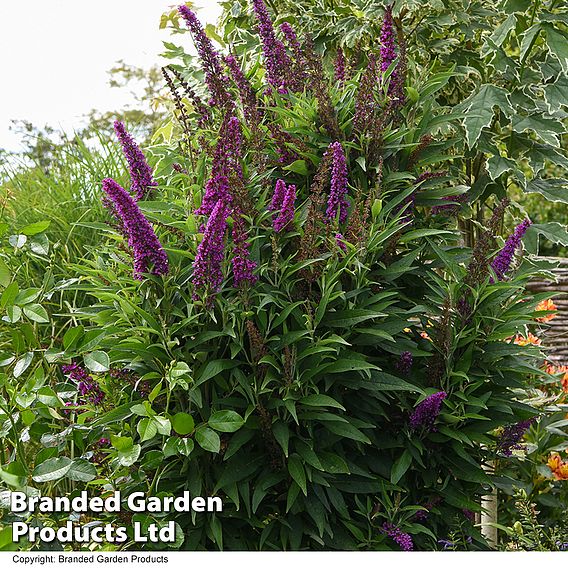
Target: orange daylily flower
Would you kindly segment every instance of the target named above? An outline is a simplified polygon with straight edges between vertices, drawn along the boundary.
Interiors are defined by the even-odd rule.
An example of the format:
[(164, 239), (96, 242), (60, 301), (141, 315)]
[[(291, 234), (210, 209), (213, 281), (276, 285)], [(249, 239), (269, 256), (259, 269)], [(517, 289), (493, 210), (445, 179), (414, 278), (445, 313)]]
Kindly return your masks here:
[[(551, 299), (547, 299), (549, 300), (544, 300), (537, 304), (535, 311), (552, 311), (557, 312), (557, 307)], [(556, 312), (542, 317), (536, 318), (536, 321), (543, 323), (549, 322), (557, 316)]]
[(547, 462), (548, 467), (550, 468), (554, 476), (558, 480), (568, 480), (568, 462), (561, 459), (560, 455), (557, 453), (552, 453), (549, 458)]
[(430, 341), (432, 341), (432, 340), (426, 331), (419, 332), (421, 337)]
[(521, 346), (531, 345), (540, 346), (543, 341), (531, 333), (529, 331), (526, 338), (521, 335), (515, 336), (514, 343)]

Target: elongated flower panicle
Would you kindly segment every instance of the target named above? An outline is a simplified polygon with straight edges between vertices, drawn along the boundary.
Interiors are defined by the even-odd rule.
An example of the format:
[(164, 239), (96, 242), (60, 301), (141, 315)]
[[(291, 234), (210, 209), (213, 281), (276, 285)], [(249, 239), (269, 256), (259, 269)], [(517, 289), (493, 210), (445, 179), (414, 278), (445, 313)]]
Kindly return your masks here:
[(153, 173), (143, 153), (133, 138), (127, 131), (124, 124), (120, 121), (115, 121), (114, 125), (114, 129), (120, 143), (129, 166), (131, 181), (131, 190), (136, 200), (144, 199), (158, 186), (153, 177)]
[(368, 131), (375, 119), (375, 113), (377, 105), (375, 103), (375, 92), (377, 69), (377, 59), (375, 55), (371, 53), (368, 57), (368, 61), (367, 66), (360, 80), (355, 103), (355, 112), (353, 120), (353, 130), (360, 134), (364, 134)]
[[(222, 267), (222, 263), (224, 258), (225, 244), (225, 236), (227, 225), (227, 219), (230, 212), (229, 205), (220, 198), (214, 207), (208, 220), (203, 238), (198, 247), (196, 257), (193, 264), (193, 274), (192, 278), (195, 289), (201, 289), (208, 288), (214, 293), (220, 289), (223, 280)], [(194, 299), (198, 298), (198, 294), (194, 294)]]
[(348, 190), (347, 166), (344, 152), (340, 142), (333, 142), (327, 150), (332, 152), (331, 190), (327, 204), (326, 215), (328, 221), (334, 221), (339, 212), (339, 222), (344, 223), (347, 218), (348, 214), (349, 203), (346, 197)]
[(185, 21), (192, 35), (194, 43), (201, 61), (201, 65), (205, 76), (205, 81), (208, 87), (212, 97), (210, 103), (213, 106), (233, 106), (232, 100), (227, 90), (229, 80), (223, 71), (220, 56), (213, 46), (212, 42), (207, 36), (200, 21), (192, 10), (184, 5), (178, 6), (178, 11)]
[(396, 366), (396, 368), (401, 374), (406, 375), (410, 374), (412, 368), (413, 362), (413, 358), (412, 353), (408, 351), (401, 352), (401, 354)]
[(276, 183), (271, 203), (268, 208), (269, 211), (278, 211), (281, 209), (284, 198), (286, 191), (286, 184), (283, 179), (279, 179)]
[(280, 232), (288, 227), (294, 218), (295, 211), (296, 189), (296, 185), (289, 185), (287, 188), (283, 198), (279, 214), (273, 222), (273, 227), (276, 232)]
[(414, 410), (410, 417), (410, 427), (414, 430), (422, 427), (423, 428), (428, 431), (432, 431), (434, 428), (434, 423), (439, 414), (443, 400), (447, 397), (447, 393), (440, 391), (426, 397)]
[(508, 457), (512, 455), (513, 450), (519, 449), (523, 448), (520, 442), (527, 431), (536, 418), (532, 418), (512, 425), (507, 426), (504, 428), (497, 445), (497, 451)]
[(343, 234), (339, 232), (338, 231), (335, 235), (335, 240), (337, 245), (342, 252), (347, 252), (347, 246), (345, 240), (345, 238)]
[(235, 177), (242, 182), (243, 174), (240, 162), (242, 151), (242, 133), (240, 123), (236, 117), (227, 115), (222, 123), (213, 159), (212, 171), (205, 186), (205, 190), (201, 205), (194, 213), (198, 215), (210, 215), (218, 201), (221, 200), (228, 204), (232, 203), (233, 197), (231, 190), (231, 178)]
[(76, 383), (80, 395), (83, 400), (78, 402), (80, 404), (87, 402), (97, 405), (101, 403), (105, 396), (105, 395), (91, 375), (83, 367), (73, 362), (72, 364), (63, 366), (62, 369), (64, 374), (71, 380)]
[(237, 60), (233, 55), (225, 56), (225, 62), (230, 72), (234, 82), (237, 87), (241, 101), (244, 116), (248, 124), (257, 128), (262, 119), (262, 112), (259, 106), (257, 97), (250, 83), (243, 72)]
[(299, 41), (295, 31), (292, 27), (288, 22), (285, 22), (279, 26), (282, 32), (294, 54), (298, 55), (301, 54), (301, 45)]
[(235, 288), (247, 283), (253, 284), (258, 280), (257, 276), (252, 273), (257, 266), (256, 262), (252, 261), (250, 257), (250, 245), (248, 241), (248, 235), (246, 230), (245, 221), (241, 215), (236, 215), (233, 223), (232, 232), (234, 251), (232, 262), (234, 282)]
[(142, 274), (150, 272), (155, 275), (166, 275), (169, 269), (167, 256), (152, 227), (141, 211), (133, 198), (113, 178), (105, 178), (102, 183), (103, 190), (113, 206), (114, 210), (118, 216), (127, 236), (129, 245), (133, 252), (134, 258), (134, 274), (137, 279), (142, 279)]
[(491, 266), (495, 272), (499, 280), (503, 280), (510, 267), (516, 251), (520, 246), (522, 238), (531, 224), (531, 220), (527, 219), (518, 225), (511, 236), (507, 240), (501, 250), (493, 260)]
[(393, 524), (385, 522), (382, 526), (382, 531), (390, 537), (394, 542), (398, 544), (403, 551), (412, 551), (414, 548), (412, 537), (407, 533), (403, 532), (400, 528)]
[(395, 34), (392, 12), (392, 6), (390, 5), (386, 7), (380, 35), (380, 57), (381, 63), (380, 68), (382, 73), (386, 72), (390, 66), (396, 59), (397, 55), (396, 51)]
[[(395, 39), (396, 35), (392, 14), (392, 4), (386, 7), (383, 20), (380, 37), (380, 58), (381, 62), (380, 69), (382, 74), (385, 74), (388, 69), (397, 58), (397, 52)], [(388, 91), (388, 95), (397, 99), (397, 103), (403, 103), (403, 82), (404, 78), (400, 64), (397, 64), (390, 75)]]
[(211, 118), (210, 110), (203, 102), (179, 72), (172, 66), (163, 67), (163, 72), (164, 76), (167, 76), (167, 71), (172, 73), (184, 90), (186, 95), (190, 100), (199, 117), (198, 120), (198, 125), (200, 128), (204, 128)]
[(292, 69), (292, 62), (286, 52), (284, 44), (276, 37), (271, 17), (263, 0), (253, 0), (253, 8), (258, 21), (258, 32), (261, 38), (264, 58), (267, 72), (268, 82), (274, 87), (284, 92), (290, 86), (288, 78), (289, 71)]
[(340, 48), (338, 48), (334, 64), (334, 73), (335, 79), (341, 83), (345, 82), (346, 76), (346, 62), (343, 50)]

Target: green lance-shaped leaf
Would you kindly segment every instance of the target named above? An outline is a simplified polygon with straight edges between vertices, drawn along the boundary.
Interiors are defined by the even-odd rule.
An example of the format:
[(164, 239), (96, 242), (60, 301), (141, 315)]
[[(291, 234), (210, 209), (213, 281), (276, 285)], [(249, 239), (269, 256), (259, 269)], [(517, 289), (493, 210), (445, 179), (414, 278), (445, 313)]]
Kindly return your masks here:
[(215, 430), (229, 433), (237, 431), (243, 426), (244, 422), (243, 418), (239, 414), (234, 411), (228, 410), (213, 412), (208, 421), (208, 425)]

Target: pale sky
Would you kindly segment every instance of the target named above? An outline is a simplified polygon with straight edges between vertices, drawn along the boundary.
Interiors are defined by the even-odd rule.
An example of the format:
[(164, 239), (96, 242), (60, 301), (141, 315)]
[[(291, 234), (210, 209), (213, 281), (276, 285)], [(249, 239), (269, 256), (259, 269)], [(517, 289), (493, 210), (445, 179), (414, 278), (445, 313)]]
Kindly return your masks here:
[[(0, 69), (3, 78), (0, 93), (0, 148), (14, 151), (18, 150), (18, 139), (9, 131), (10, 119), (25, 119), (40, 126), (47, 124), (69, 130), (81, 123), (80, 117), (94, 108), (104, 111), (119, 109), (129, 102), (127, 89), (114, 89), (109, 86), (107, 72), (118, 60), (145, 68), (167, 62), (158, 56), (163, 50), (162, 41), (172, 41), (189, 49), (192, 43), (189, 34), (171, 36), (169, 30), (159, 30), (160, 15), (177, 4), (173, 0), (0, 0)], [(215, 22), (220, 12), (216, 0), (197, 0), (198, 15), (203, 22)]]

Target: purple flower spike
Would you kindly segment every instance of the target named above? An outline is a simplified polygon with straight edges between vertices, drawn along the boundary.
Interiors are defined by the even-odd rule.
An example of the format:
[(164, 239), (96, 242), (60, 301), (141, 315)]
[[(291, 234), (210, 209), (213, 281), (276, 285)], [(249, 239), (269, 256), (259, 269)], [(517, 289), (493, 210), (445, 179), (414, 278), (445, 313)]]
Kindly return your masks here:
[(280, 25), (280, 30), (281, 30), (289, 45), (295, 53), (299, 53), (301, 50), (301, 45), (298, 39), (295, 31), (292, 27), (288, 22), (284, 22), (284, 23)]
[(426, 397), (414, 410), (410, 418), (410, 427), (414, 430), (422, 427), (428, 431), (432, 431), (434, 428), (434, 423), (440, 412), (442, 402), (447, 397), (447, 393), (440, 391)]
[(108, 200), (112, 203), (113, 211), (118, 217), (134, 256), (134, 277), (142, 280), (142, 274), (150, 272), (156, 275), (166, 275), (169, 269), (167, 256), (152, 227), (139, 208), (133, 197), (115, 181), (109, 177), (102, 181), (102, 187)]
[(493, 260), (491, 265), (499, 280), (503, 280), (507, 272), (510, 268), (515, 252), (520, 246), (522, 238), (532, 223), (528, 218), (520, 224), (516, 228), (514, 232), (507, 240), (501, 250)]
[(497, 451), (508, 457), (512, 455), (513, 450), (519, 449), (523, 448), (520, 442), (523, 437), (536, 418), (532, 418), (512, 425), (506, 426), (503, 430), (497, 446)]
[(227, 91), (227, 87), (229, 81), (228, 77), (224, 74), (219, 54), (215, 49), (210, 39), (206, 35), (201, 23), (193, 11), (185, 5), (178, 6), (179, 13), (184, 19), (192, 35), (194, 43), (201, 61), (201, 65), (205, 76), (205, 81), (208, 87), (212, 97), (211, 102), (213, 106), (232, 106), (232, 101)]
[(245, 226), (244, 220), (241, 216), (237, 216), (234, 221), (232, 231), (234, 246), (234, 254), (232, 262), (233, 268), (234, 282), (235, 288), (244, 284), (254, 284), (258, 278), (252, 273), (258, 264), (250, 259), (250, 254), (248, 238)]
[[(395, 38), (396, 34), (392, 14), (392, 4), (386, 7), (380, 38), (381, 46), (380, 50), (381, 68), (381, 74), (385, 73), (398, 56), (396, 47)], [(390, 76), (388, 91), (388, 95), (396, 99), (399, 104), (404, 103), (404, 91), (403, 86), (404, 78), (401, 72), (400, 60), (393, 70)]]
[(344, 53), (340, 47), (337, 52), (334, 66), (335, 68), (335, 79), (342, 83), (346, 80), (346, 63)]
[(77, 404), (84, 404), (85, 402), (89, 402), (95, 405), (99, 405), (103, 400), (105, 395), (102, 391), (99, 386), (86, 370), (82, 367), (75, 363), (71, 363), (73, 364), (62, 366), (63, 373), (70, 379), (77, 384), (78, 389), (80, 396), (83, 400), (79, 400)]
[(241, 101), (245, 118), (248, 124), (258, 126), (262, 119), (262, 112), (259, 106), (257, 97), (250, 83), (243, 72), (237, 60), (232, 54), (225, 58), (225, 62), (237, 87)]
[(153, 173), (143, 153), (131, 135), (127, 132), (124, 124), (119, 121), (115, 121), (114, 128), (116, 134), (122, 147), (124, 154), (129, 166), (131, 181), (131, 191), (137, 201), (145, 198), (153, 191), (157, 184), (153, 177)]
[(393, 19), (392, 14), (392, 6), (388, 5), (386, 8), (383, 20), (380, 37), (380, 42), (381, 72), (385, 73), (393, 62), (394, 62), (397, 56), (395, 44), (395, 36)]
[(286, 191), (286, 185), (283, 179), (279, 179), (276, 183), (271, 203), (268, 209), (270, 211), (277, 211), (281, 209), (284, 198)]
[(382, 531), (389, 536), (392, 540), (398, 544), (403, 551), (412, 551), (414, 547), (412, 537), (407, 533), (403, 532), (400, 528), (393, 524), (385, 522), (382, 526)]
[(335, 238), (337, 246), (344, 252), (347, 252), (347, 246), (345, 240), (345, 238), (343, 234), (339, 232), (335, 234)]
[(273, 227), (276, 232), (280, 232), (288, 227), (294, 218), (295, 211), (296, 189), (296, 185), (289, 185), (286, 190), (278, 217), (273, 221)]
[(402, 374), (405, 375), (409, 375), (412, 368), (413, 362), (413, 357), (410, 351), (405, 351), (401, 353), (398, 363), (397, 361), (396, 369)]
[(214, 155), (211, 174), (206, 184), (204, 196), (200, 206), (194, 213), (198, 215), (210, 215), (218, 201), (221, 200), (228, 204), (232, 203), (232, 194), (230, 190), (231, 175), (243, 180), (243, 174), (240, 162), (242, 150), (242, 135), (240, 123), (237, 118), (233, 116), (224, 121), (221, 127), (217, 144)]
[(347, 219), (349, 204), (346, 198), (348, 190), (348, 186), (346, 158), (340, 142), (333, 142), (327, 151), (331, 150), (333, 154), (332, 159), (331, 188), (330, 195), (327, 203), (326, 216), (328, 221), (334, 221), (339, 211), (339, 222), (342, 223)]
[(253, 8), (258, 21), (258, 32), (262, 40), (263, 52), (267, 72), (268, 82), (277, 89), (283, 89), (285, 93), (287, 85), (287, 76), (292, 67), (292, 63), (286, 52), (284, 45), (281, 41), (277, 39), (274, 30), (273, 23), (263, 0), (253, 0)]
[[(222, 269), (222, 264), (224, 256), (225, 243), (224, 243), (227, 224), (227, 218), (229, 215), (229, 207), (224, 201), (219, 200), (213, 209), (206, 226), (204, 236), (198, 247), (196, 257), (193, 264), (193, 282), (195, 289), (201, 289), (208, 288), (215, 294), (220, 288), (223, 280)], [(194, 294), (196, 300), (199, 297)]]

